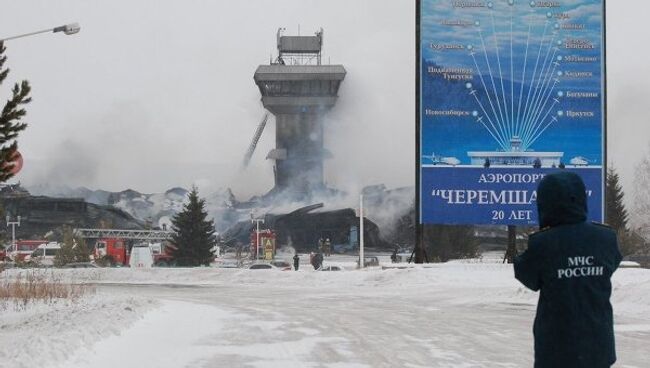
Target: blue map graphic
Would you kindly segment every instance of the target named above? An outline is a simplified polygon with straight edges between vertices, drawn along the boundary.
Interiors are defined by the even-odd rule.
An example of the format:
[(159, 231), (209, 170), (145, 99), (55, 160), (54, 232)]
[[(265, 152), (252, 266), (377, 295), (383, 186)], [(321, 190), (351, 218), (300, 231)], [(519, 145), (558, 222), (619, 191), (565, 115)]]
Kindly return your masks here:
[[(473, 166), (477, 170), (506, 170), (510, 167), (531, 167), (535, 164), (550, 169), (567, 166), (579, 167), (582, 173), (595, 169), (599, 174), (589, 174), (589, 180), (598, 192), (595, 198), (602, 199), (602, 172), (604, 152), (603, 43), (603, 1), (571, 0), (561, 1), (473, 0), (443, 1), (423, 0), (421, 4), (420, 31), (420, 98), (422, 195), (426, 196), (427, 188), (440, 186), (450, 179), (450, 172), (440, 175), (423, 173), (444, 166)], [(455, 217), (453, 211), (437, 218), (426, 216), (434, 210), (425, 207), (431, 202), (422, 197), (422, 218), (428, 223), (496, 223), (482, 215), (468, 216), (472, 206), (462, 206), (457, 209), (464, 212)], [(597, 211), (593, 219), (602, 220), (602, 211)], [(453, 185), (460, 185), (460, 180), (453, 180)], [(522, 222), (499, 221), (504, 224)]]

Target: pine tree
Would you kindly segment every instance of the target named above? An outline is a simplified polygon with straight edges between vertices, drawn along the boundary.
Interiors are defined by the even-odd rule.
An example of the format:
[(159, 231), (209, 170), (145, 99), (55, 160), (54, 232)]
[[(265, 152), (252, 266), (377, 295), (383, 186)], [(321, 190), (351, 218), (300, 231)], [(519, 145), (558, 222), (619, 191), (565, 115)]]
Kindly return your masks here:
[(54, 260), (54, 267), (62, 267), (67, 264), (75, 261), (74, 245), (74, 238), (71, 229), (66, 225), (63, 230), (63, 241), (60, 249), (56, 253)]
[[(16, 83), (13, 88), (11, 97), (6, 103), (0, 113), (0, 183), (5, 182), (13, 176), (12, 170), (14, 165), (9, 163), (14, 162), (17, 152), (17, 138), (19, 133), (28, 127), (26, 123), (21, 122), (27, 111), (22, 107), (31, 101), (29, 94), (31, 90), (30, 83), (24, 79), (20, 84)], [(9, 69), (3, 69), (7, 58), (4, 54), (5, 48), (2, 42), (0, 42), (0, 86), (4, 82), (9, 73)]]
[(650, 225), (650, 191), (646, 188), (650, 187), (650, 157), (646, 154), (644, 158), (636, 165), (635, 170), (633, 184), (633, 203), (631, 221), (630, 220), (632, 227), (637, 229), (642, 228), (648, 228)]
[[(607, 173), (606, 186), (606, 222), (617, 231), (620, 251), (623, 256), (631, 255), (644, 252), (646, 247), (646, 242), (640, 234), (638, 230), (628, 226), (629, 215), (624, 204), (624, 193), (620, 183), (619, 177), (614, 168), (610, 168)], [(642, 193), (638, 193), (639, 188), (635, 194), (635, 214), (643, 213), (648, 214), (649, 206), (647, 194)], [(637, 171), (635, 178), (635, 184), (639, 184), (643, 182), (647, 182), (647, 173)], [(648, 160), (647, 157), (637, 169), (648, 170)], [(642, 220), (641, 224), (647, 223), (647, 220)], [(647, 187), (642, 190), (645, 192)]]
[(74, 249), (73, 247), (74, 261), (77, 262), (90, 262), (90, 252), (84, 239), (79, 237), (75, 237), (74, 240)]
[(415, 243), (415, 207), (415, 203), (413, 200), (407, 211), (396, 220), (393, 231), (386, 234), (387, 240), (391, 243), (398, 244), (403, 246), (412, 247)]
[(480, 256), (479, 244), (478, 239), (474, 236), (474, 226), (454, 225), (423, 225), (423, 240), (425, 245), (427, 245), (427, 252), (430, 259), (435, 262), (445, 262), (451, 259), (459, 259), (474, 258)]
[(193, 187), (191, 192), (188, 195), (189, 202), (184, 206), (183, 211), (175, 215), (172, 220), (172, 242), (176, 249), (172, 249), (172, 255), (177, 265), (182, 266), (193, 266), (208, 265), (213, 259), (214, 255), (212, 249), (216, 244), (216, 238), (213, 220), (207, 221), (207, 213), (205, 209), (205, 200), (199, 198), (197, 188)]
[(621, 185), (619, 176), (613, 167), (607, 169), (606, 184), (606, 222), (613, 228), (620, 233), (625, 231), (628, 227), (628, 214), (624, 204), (624, 193)]

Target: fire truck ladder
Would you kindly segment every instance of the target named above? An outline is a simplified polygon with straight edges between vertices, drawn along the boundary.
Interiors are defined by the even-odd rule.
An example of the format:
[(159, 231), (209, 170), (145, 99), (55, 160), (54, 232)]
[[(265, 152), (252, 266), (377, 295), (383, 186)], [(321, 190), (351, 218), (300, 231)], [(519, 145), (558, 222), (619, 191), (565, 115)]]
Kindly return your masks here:
[(155, 241), (170, 240), (173, 233), (172, 231), (156, 230), (129, 230), (107, 229), (75, 229), (74, 232), (79, 237), (88, 239), (109, 238), (131, 239), (138, 240), (153, 240)]
[(246, 168), (250, 161), (255, 150), (257, 144), (265, 128), (265, 126), (269, 117), (269, 113), (266, 112), (258, 126), (256, 130), (250, 145), (245, 155), (242, 165), (242, 170)]

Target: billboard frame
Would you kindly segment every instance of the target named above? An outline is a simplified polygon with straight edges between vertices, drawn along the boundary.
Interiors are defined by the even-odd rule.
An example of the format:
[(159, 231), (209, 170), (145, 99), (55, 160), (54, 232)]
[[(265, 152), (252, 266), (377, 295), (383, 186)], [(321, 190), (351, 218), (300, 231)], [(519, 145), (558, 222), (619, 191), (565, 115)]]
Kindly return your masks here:
[[(421, 68), (421, 24), (422, 0), (415, 0), (416, 5), (415, 20), (415, 130), (415, 163), (415, 177), (416, 181), (415, 186), (415, 219), (416, 243), (414, 251), (417, 264), (423, 262), (426, 255), (423, 240), (422, 203), (422, 193), (421, 178), (422, 168), (421, 145), (421, 135), (422, 131), (421, 122), (421, 99), (422, 93)], [(602, 188), (603, 192), (602, 197), (602, 216), (605, 221), (607, 217), (606, 208), (606, 204), (608, 200), (606, 184), (609, 166), (608, 159), (608, 119), (607, 66), (607, 0), (602, 0), (602, 32), (600, 36), (601, 40), (601, 69), (602, 73), (601, 82), (602, 120)]]

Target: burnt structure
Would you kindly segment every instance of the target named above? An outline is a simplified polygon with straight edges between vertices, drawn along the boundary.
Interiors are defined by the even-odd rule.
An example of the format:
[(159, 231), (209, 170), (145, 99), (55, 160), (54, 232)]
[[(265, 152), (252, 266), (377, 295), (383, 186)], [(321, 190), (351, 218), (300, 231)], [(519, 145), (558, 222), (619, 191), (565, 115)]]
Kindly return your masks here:
[(90, 203), (81, 198), (60, 198), (41, 196), (33, 196), (18, 185), (10, 185), (0, 188), (0, 202), (5, 214), (14, 218), (21, 215), (21, 225), (16, 228), (16, 237), (24, 239), (37, 238), (42, 239), (47, 233), (52, 232), (59, 236), (63, 226), (69, 226), (73, 228), (102, 227), (111, 227), (136, 230), (144, 228), (143, 224), (124, 211), (111, 206), (102, 206)]
[(282, 34), (283, 29), (279, 29), (277, 35), (278, 58), (269, 65), (260, 65), (255, 72), (254, 80), (260, 91), (264, 107), (275, 116), (276, 126), (276, 146), (266, 157), (274, 161), (275, 186), (271, 193), (289, 192), (293, 198), (302, 199), (315, 192), (325, 190), (323, 175), (323, 161), (328, 155), (324, 148), (323, 135), (323, 115), (335, 105), (340, 84), (345, 77), (346, 71), (342, 65), (321, 65), (323, 39), (322, 29), (313, 36), (286, 36)]
[[(286, 214), (265, 214), (263, 228), (272, 229), (276, 234), (278, 244), (291, 246), (300, 252), (318, 251), (318, 239), (330, 239), (335, 251), (339, 252), (354, 251), (358, 250), (359, 239), (358, 228), (360, 219), (352, 208), (322, 211), (323, 204), (319, 203), (301, 208)], [(250, 221), (241, 221), (226, 231), (221, 237), (224, 244), (231, 246), (239, 244), (248, 244), (251, 234), (254, 229)], [(364, 222), (364, 233), (365, 245), (369, 248), (386, 248), (391, 246), (380, 238), (378, 225), (365, 217)]]

